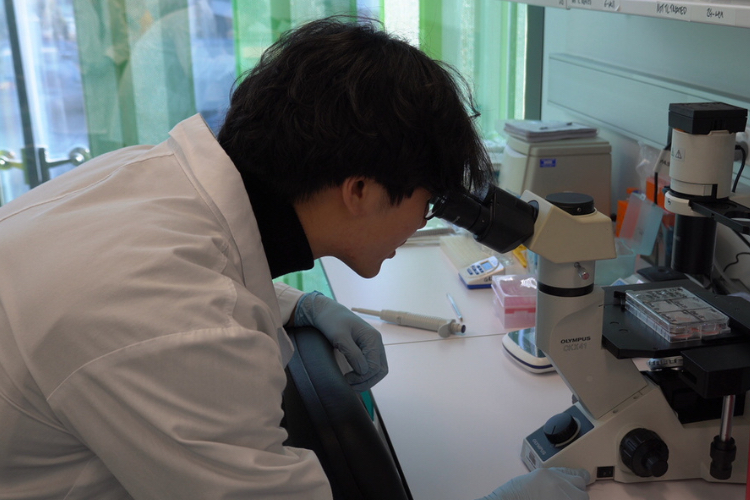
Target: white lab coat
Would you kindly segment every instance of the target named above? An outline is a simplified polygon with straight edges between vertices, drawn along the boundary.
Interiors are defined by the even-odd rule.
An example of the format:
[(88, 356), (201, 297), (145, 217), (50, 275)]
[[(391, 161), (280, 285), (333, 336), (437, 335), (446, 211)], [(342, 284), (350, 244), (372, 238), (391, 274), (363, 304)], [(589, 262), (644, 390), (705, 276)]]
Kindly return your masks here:
[(313, 452), (282, 446), (287, 433), (279, 427), (285, 366), (292, 349), (283, 327), (301, 292), (273, 284), (253, 213), (240, 176), (199, 115), (177, 124), (167, 141), (154, 147), (137, 146), (99, 157), (0, 208), (0, 499), (260, 499), (330, 499), (330, 486)]

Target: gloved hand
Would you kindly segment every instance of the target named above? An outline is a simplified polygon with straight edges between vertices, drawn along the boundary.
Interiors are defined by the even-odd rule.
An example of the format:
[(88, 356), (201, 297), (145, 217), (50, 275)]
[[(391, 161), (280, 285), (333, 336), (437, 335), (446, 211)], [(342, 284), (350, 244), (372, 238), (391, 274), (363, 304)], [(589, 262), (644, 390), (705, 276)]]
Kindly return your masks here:
[(388, 371), (384, 346), (379, 332), (368, 323), (344, 306), (318, 292), (305, 293), (298, 301), (294, 316), (294, 326), (313, 326), (320, 330), (334, 347), (342, 353), (354, 371), (346, 374), (345, 378), (355, 391), (362, 392), (366, 391), (384, 378)]
[(516, 477), (503, 485), (487, 496), (478, 500), (535, 500), (539, 499), (572, 500), (586, 500), (590, 497), (586, 491), (586, 486), (590, 479), (590, 474), (585, 469), (555, 468), (541, 468), (521, 476)]

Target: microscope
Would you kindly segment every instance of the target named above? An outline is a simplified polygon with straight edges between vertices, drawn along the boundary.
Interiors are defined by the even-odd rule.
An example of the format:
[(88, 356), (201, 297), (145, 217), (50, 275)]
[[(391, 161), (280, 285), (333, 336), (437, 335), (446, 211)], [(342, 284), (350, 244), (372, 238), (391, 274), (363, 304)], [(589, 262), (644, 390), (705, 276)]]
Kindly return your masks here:
[[(710, 481), (745, 482), (747, 476), (750, 411), (745, 395), (750, 388), (750, 307), (744, 299), (714, 293), (703, 284), (710, 279), (717, 222), (749, 235), (750, 210), (729, 200), (736, 132), (744, 130), (748, 111), (721, 103), (671, 104), (669, 121), (672, 132), (670, 176), (672, 180), (665, 206), (678, 215), (672, 254), (675, 270), (686, 274), (685, 279), (601, 288), (594, 284), (596, 260), (616, 258), (612, 219), (595, 210), (592, 196), (575, 193), (557, 193), (543, 198), (526, 190), (519, 199), (493, 186), (480, 195), (462, 192), (433, 199), (433, 215), (471, 231), (477, 241), (503, 253), (522, 243), (538, 255), (536, 345), (546, 354), (573, 394), (572, 406), (549, 418), (523, 440), (521, 458), (529, 469), (562, 466), (588, 469), (593, 481), (603, 479), (630, 482), (700, 478)], [(677, 317), (688, 300), (702, 311), (686, 330), (663, 328), (639, 308), (643, 296), (659, 296), (658, 304), (677, 304)], [(638, 368), (635, 360), (648, 360), (648, 369)], [(681, 294), (676, 303), (671, 294)]]

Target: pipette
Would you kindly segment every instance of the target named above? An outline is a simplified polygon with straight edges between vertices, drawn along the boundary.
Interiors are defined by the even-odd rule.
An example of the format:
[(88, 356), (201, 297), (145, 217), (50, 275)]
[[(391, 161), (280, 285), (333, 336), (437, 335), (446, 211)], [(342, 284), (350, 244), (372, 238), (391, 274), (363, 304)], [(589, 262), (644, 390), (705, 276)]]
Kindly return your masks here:
[(454, 333), (464, 333), (466, 328), (465, 325), (456, 322), (456, 320), (450, 320), (432, 316), (423, 315), (401, 311), (389, 310), (384, 310), (378, 311), (369, 309), (357, 308), (352, 308), (352, 311), (379, 317), (382, 320), (399, 325), (435, 331), (444, 339)]
[(459, 321), (463, 321), (463, 317), (456, 303), (450, 293), (447, 293), (446, 295)]

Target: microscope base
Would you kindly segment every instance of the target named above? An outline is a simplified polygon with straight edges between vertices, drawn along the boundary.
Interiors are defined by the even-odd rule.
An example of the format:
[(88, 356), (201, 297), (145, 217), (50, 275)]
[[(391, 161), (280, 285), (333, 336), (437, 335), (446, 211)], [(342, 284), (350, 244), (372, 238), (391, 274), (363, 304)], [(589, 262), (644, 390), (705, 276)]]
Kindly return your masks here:
[[(734, 418), (732, 431), (737, 447), (736, 459), (733, 464), (731, 477), (723, 482), (710, 475), (711, 456), (711, 444), (715, 436), (719, 434), (720, 419), (682, 425), (665, 399), (659, 387), (649, 381), (648, 387), (599, 419), (595, 419), (578, 403), (564, 411), (578, 421), (580, 428), (578, 435), (568, 445), (557, 447), (551, 443), (543, 427), (530, 434), (523, 442), (521, 457), (529, 470), (544, 467), (563, 467), (582, 468), (588, 470), (593, 481), (599, 479), (612, 479), (622, 483), (700, 478), (714, 482), (745, 483), (747, 478), (747, 471), (749, 430), (748, 403), (742, 416)], [(655, 466), (656, 474), (663, 474), (658, 477), (638, 475), (625, 465), (620, 450), (624, 438), (635, 429), (643, 429), (654, 432), (667, 447), (666, 472)], [(650, 463), (660, 463), (664, 469), (663, 459), (654, 459)]]

